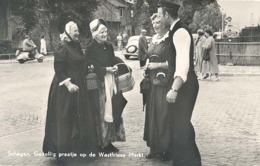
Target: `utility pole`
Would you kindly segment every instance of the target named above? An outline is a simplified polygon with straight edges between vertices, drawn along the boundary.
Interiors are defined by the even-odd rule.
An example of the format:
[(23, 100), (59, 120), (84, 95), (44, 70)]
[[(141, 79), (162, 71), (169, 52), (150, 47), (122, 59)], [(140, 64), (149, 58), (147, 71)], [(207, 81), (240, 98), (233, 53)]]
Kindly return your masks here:
[(222, 33), (223, 35), (224, 27), (224, 16), (223, 9), (221, 9), (222, 19)]
[(222, 7), (221, 9), (222, 21), (221, 20), (222, 26), (222, 28), (221, 33), (222, 31), (221, 36), (221, 40), (224, 36), (224, 20), (225, 22), (224, 17), (224, 11)]
[(250, 26), (254, 26), (254, 13), (251, 14), (250, 22)]

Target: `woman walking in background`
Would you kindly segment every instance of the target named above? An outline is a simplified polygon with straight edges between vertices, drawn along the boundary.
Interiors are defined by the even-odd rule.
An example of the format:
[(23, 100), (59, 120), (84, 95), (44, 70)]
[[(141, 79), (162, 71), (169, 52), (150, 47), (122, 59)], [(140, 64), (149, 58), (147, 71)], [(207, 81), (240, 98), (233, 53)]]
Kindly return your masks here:
[(46, 55), (47, 53), (47, 48), (45, 38), (45, 36), (42, 36), (40, 43), (41, 43), (40, 52), (41, 54)]
[(114, 54), (114, 50), (112, 44), (107, 42), (107, 29), (105, 21), (101, 19), (94, 19), (90, 24), (90, 29), (92, 34), (93, 40), (87, 47), (85, 56), (88, 66), (94, 65), (94, 71), (97, 76), (99, 81), (99, 85), (98, 90), (95, 90), (89, 93), (89, 97), (91, 100), (91, 110), (95, 112), (95, 116), (91, 117), (96, 121), (97, 131), (98, 144), (101, 149), (106, 152), (118, 152), (119, 150), (111, 143), (117, 141), (125, 141), (125, 131), (123, 125), (123, 120), (120, 116), (117, 120), (115, 116), (115, 112), (122, 112), (127, 102), (123, 96), (121, 91), (118, 91), (115, 82), (115, 73), (118, 71), (116, 67), (112, 67), (118, 62)]
[[(207, 61), (203, 61), (202, 66), (202, 73), (208, 74), (210, 79), (213, 81), (217, 81), (219, 80), (218, 73), (219, 73), (218, 62), (216, 54), (215, 40), (214, 40), (212, 31), (208, 30), (206, 30), (205, 33), (206, 38), (205, 42), (202, 46), (204, 50), (204, 53), (208, 52), (209, 56), (209, 60)], [(205, 78), (208, 76), (204, 77)]]
[(119, 33), (117, 37), (117, 41), (118, 51), (122, 51), (123, 42), (123, 38), (121, 33)]
[(146, 109), (145, 125), (144, 134), (144, 139), (147, 143), (147, 146), (150, 147), (150, 153), (145, 157), (149, 158), (153, 158), (159, 156), (163, 160), (170, 160), (171, 158), (169, 150), (170, 142), (169, 116), (168, 114), (169, 110), (168, 105), (166, 98), (166, 95), (169, 90), (171, 85), (173, 81), (173, 70), (168, 68), (168, 62), (173, 63), (172, 50), (168, 32), (169, 29), (158, 20), (156, 14), (151, 17), (154, 29), (157, 34), (153, 36), (152, 43), (148, 49), (147, 55), (150, 60), (147, 66), (149, 71), (151, 88)]
[(206, 37), (205, 39), (204, 33), (202, 29), (200, 29), (197, 31), (198, 37), (195, 42), (196, 59), (195, 60), (195, 68), (194, 68), (198, 77), (198, 79), (202, 79), (203, 77), (202, 69), (203, 55), (203, 49), (202, 45), (204, 44)]

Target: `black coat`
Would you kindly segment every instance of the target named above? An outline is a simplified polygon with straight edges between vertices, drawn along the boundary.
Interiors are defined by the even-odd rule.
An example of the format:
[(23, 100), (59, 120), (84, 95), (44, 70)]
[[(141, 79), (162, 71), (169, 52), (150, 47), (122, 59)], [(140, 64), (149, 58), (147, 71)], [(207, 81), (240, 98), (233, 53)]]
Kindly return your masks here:
[(111, 67), (115, 65), (116, 64), (115, 60), (115, 56), (113, 47), (111, 43), (106, 42), (103, 44), (99, 44), (96, 40), (92, 40), (92, 42), (88, 45), (86, 49), (85, 54), (86, 61), (88, 66), (90, 65), (94, 65), (94, 68), (95, 72), (100, 80), (103, 82), (104, 82), (104, 77), (106, 73), (106, 67)]
[(140, 36), (138, 44), (138, 57), (139, 61), (145, 61), (146, 59), (146, 54), (148, 49), (148, 45), (146, 37), (142, 36)]
[[(58, 153), (83, 151), (87, 150), (88, 146), (93, 146), (96, 144), (88, 140), (87, 136), (94, 132), (89, 126), (93, 126), (91, 119), (91, 114), (88, 108), (84, 79), (85, 64), (84, 57), (80, 44), (76, 42), (66, 42), (59, 45), (55, 52), (54, 62), (54, 66), (55, 74), (50, 88), (48, 102), (47, 114), (45, 132), (45, 136), (43, 146), (43, 152), (47, 153), (48, 152)], [(70, 93), (65, 85), (58, 85), (67, 78), (71, 78), (71, 82), (79, 87), (79, 93)]]
[[(121, 59), (115, 56), (113, 47), (111, 43), (106, 42), (102, 44), (98, 43), (97, 41), (93, 39), (92, 41), (87, 47), (85, 54), (86, 61), (88, 66), (93, 65), (94, 66), (94, 70), (98, 77), (101, 82), (104, 82), (104, 77), (106, 74), (106, 67), (113, 67), (115, 64), (120, 63), (124, 63)], [(125, 106), (126, 106), (127, 102), (122, 93), (123, 92), (119, 92), (113, 96), (112, 101), (112, 105), (114, 121), (116, 124), (116, 129), (122, 122), (121, 115)], [(119, 73), (124, 73), (127, 71), (126, 68), (121, 68), (120, 66), (119, 71)], [(93, 97), (93, 100), (98, 100), (97, 98), (95, 99)]]

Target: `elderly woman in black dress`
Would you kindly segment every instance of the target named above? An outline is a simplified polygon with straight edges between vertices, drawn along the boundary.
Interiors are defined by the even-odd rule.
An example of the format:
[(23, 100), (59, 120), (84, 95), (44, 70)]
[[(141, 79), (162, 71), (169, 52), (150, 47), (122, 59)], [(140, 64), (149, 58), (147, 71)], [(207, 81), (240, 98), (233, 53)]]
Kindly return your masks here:
[(154, 29), (157, 34), (153, 36), (152, 43), (149, 48), (147, 53), (150, 60), (147, 66), (149, 71), (151, 88), (150, 95), (148, 99), (148, 103), (146, 109), (146, 114), (144, 135), (144, 139), (147, 143), (150, 148), (150, 152), (147, 158), (153, 158), (157, 156), (160, 156), (162, 160), (166, 160), (170, 159), (170, 153), (168, 150), (170, 142), (169, 123), (168, 114), (169, 110), (168, 108), (168, 104), (166, 100), (166, 95), (170, 88), (170, 86), (173, 80), (173, 75), (172, 71), (168, 66), (168, 62), (172, 62), (171, 51), (171, 45), (169, 41), (168, 32), (168, 28), (162, 24), (157, 18), (156, 13), (151, 17)]
[(43, 144), (43, 153), (51, 153), (59, 159), (63, 159), (65, 157), (74, 157), (71, 155), (81, 152), (88, 152), (88, 150), (92, 150), (90, 146), (94, 146), (97, 144), (87, 136), (94, 134), (92, 117), (86, 98), (86, 92), (84, 82), (85, 72), (84, 74), (85, 58), (78, 40), (79, 34), (77, 24), (72, 21), (66, 24), (65, 31), (64, 33), (60, 35), (61, 39), (61, 43), (56, 50), (54, 56), (54, 66), (55, 74), (51, 84), (49, 95), (44, 141)]
[(102, 151), (109, 152), (117, 152), (120, 150), (114, 146), (111, 142), (120, 141), (125, 141), (125, 133), (122, 119), (121, 114), (127, 102), (125, 98), (123, 97), (122, 92), (117, 90), (115, 79), (115, 74), (118, 70), (118, 68), (113, 66), (119, 62), (115, 56), (113, 47), (107, 40), (107, 30), (106, 23), (101, 19), (94, 19), (90, 24), (90, 28), (92, 35), (93, 39), (87, 47), (86, 52), (86, 59), (88, 66), (94, 65), (94, 70), (98, 78), (99, 84), (98, 90), (91, 91), (89, 94), (91, 99), (91, 108), (95, 113), (93, 118), (96, 122), (97, 130), (98, 145)]

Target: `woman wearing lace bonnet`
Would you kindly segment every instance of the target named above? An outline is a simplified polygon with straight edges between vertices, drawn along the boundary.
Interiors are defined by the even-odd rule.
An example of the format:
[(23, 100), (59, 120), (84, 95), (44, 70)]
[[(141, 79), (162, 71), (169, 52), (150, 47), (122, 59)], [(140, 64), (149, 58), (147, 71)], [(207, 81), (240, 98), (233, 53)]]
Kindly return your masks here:
[(85, 59), (79, 41), (78, 43), (79, 33), (78, 28), (76, 23), (72, 21), (66, 24), (64, 32), (60, 36), (62, 43), (55, 49), (54, 58), (54, 68), (55, 74), (50, 87), (48, 102), (47, 114), (44, 140), (43, 145), (43, 152), (46, 153), (57, 154), (55, 156), (62, 165), (65, 157), (59, 156), (59, 154), (66, 153), (76, 153), (81, 152), (86, 153), (93, 150), (91, 146), (95, 146), (95, 142), (93, 142), (89, 139), (89, 135), (94, 135), (90, 127), (94, 126), (93, 119), (88, 106), (84, 81), (84, 74), (82, 74), (85, 70)]
[[(93, 38), (91, 42), (87, 47), (85, 54), (86, 59), (88, 66), (94, 65), (94, 70), (97, 76), (100, 83), (98, 91), (92, 91), (89, 96), (94, 104), (91, 105), (91, 109), (95, 111), (96, 114), (94, 118), (97, 120), (97, 127), (98, 125), (97, 136), (99, 141), (98, 144), (103, 151), (108, 152), (116, 152), (120, 151), (111, 143), (117, 141), (125, 141), (125, 133), (122, 119), (121, 114), (127, 102), (125, 98), (123, 97), (122, 92), (117, 90), (115, 79), (115, 73), (118, 72), (118, 68), (113, 66), (117, 63), (117, 59), (115, 56), (113, 46), (107, 40), (108, 35), (105, 21), (101, 19), (94, 19), (89, 25), (91, 33)], [(116, 112), (119, 112), (118, 116), (116, 116)]]

